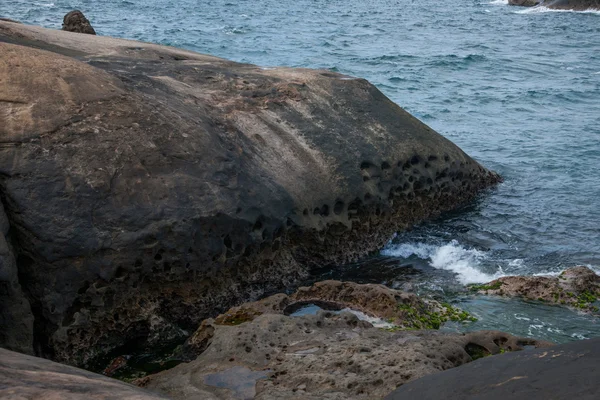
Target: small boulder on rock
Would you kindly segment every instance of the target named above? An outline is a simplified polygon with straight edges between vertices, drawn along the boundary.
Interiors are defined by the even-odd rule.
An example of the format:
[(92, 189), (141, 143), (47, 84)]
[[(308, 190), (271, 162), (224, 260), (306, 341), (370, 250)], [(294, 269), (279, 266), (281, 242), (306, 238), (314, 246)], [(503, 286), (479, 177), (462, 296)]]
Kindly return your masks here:
[(81, 11), (75, 10), (68, 13), (64, 16), (63, 21), (62, 30), (72, 32), (89, 34), (96, 35), (96, 33), (90, 22), (84, 15)]
[(577, 266), (565, 270), (558, 276), (511, 276), (503, 277), (482, 285), (472, 285), (471, 289), (483, 294), (517, 297), (563, 305), (590, 313), (598, 313), (599, 309), (595, 304), (600, 296), (600, 276), (590, 269), (584, 266)]

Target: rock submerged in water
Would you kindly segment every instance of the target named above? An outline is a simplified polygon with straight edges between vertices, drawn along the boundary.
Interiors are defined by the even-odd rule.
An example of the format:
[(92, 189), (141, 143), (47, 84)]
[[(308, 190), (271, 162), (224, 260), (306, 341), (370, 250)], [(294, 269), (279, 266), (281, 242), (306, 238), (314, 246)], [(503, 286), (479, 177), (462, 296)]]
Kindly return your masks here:
[(540, 4), (542, 0), (508, 0), (508, 4), (510, 5), (517, 6), (532, 7)]
[(511, 276), (503, 277), (482, 285), (472, 285), (471, 289), (483, 294), (517, 297), (541, 301), (554, 304), (564, 305), (585, 312), (598, 313), (599, 309), (595, 304), (600, 294), (600, 276), (587, 267), (579, 266), (567, 269), (558, 276)]
[[(281, 294), (234, 308), (212, 320), (205, 320), (188, 344), (201, 354), (193, 361), (136, 381), (141, 385), (163, 393), (175, 399), (183, 399), (193, 394), (204, 399), (233, 399), (238, 398), (273, 399), (369, 399), (382, 397), (400, 385), (426, 375), (458, 366), (488, 355), (520, 350), (526, 346), (547, 347), (550, 343), (517, 337), (497, 331), (483, 331), (464, 334), (452, 334), (431, 330), (414, 330), (433, 327), (429, 321), (452, 319), (439, 303), (378, 285), (331, 281), (325, 281), (299, 290), (290, 296)], [(379, 317), (400, 325), (400, 329), (381, 329), (347, 311), (337, 312), (319, 310), (316, 315), (288, 316), (291, 312), (308, 303), (339, 310), (348, 308), (365, 312), (372, 317)], [(460, 312), (455, 309), (450, 315), (459, 316)]]
[(572, 10), (576, 11), (595, 10), (593, 9), (600, 10), (600, 0), (509, 0), (509, 5), (518, 6), (531, 7), (540, 5), (552, 9)]
[(182, 340), (205, 319), (239, 303), (294, 284), (314, 267), (351, 262), (383, 246), (394, 232), (473, 200), (481, 190), (501, 180), (447, 140), (397, 106), (368, 82), (328, 71), (282, 68), (265, 69), (164, 46), (0, 22), (0, 92), (3, 100), (0, 104), (0, 193), (11, 231), (8, 240), (18, 267), (19, 284), (31, 303), (37, 353), (82, 367), (113, 349), (160, 345), (170, 340)]
[(68, 13), (64, 16), (63, 21), (62, 30), (64, 31), (87, 34), (96, 35), (96, 33), (90, 22), (84, 15), (81, 11), (75, 10)]

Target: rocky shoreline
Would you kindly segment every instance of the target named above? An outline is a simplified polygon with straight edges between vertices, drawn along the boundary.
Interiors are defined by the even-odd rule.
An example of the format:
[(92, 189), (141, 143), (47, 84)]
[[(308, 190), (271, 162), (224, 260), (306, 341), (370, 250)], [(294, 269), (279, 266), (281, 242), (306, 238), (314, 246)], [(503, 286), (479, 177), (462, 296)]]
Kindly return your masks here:
[[(401, 109), (365, 80), (326, 71), (286, 68), (263, 68), (158, 45), (98, 36), (87, 18), (77, 10), (65, 15), (62, 32), (0, 19), (0, 348), (0, 390), (0, 398), (69, 398), (180, 399), (377, 399), (414, 380), (494, 355), (513, 352), (532, 353), (554, 344), (497, 331), (451, 333), (438, 330), (448, 321), (470, 324), (476, 317), (449, 304), (385, 286), (328, 280), (297, 288), (311, 270), (355, 261), (382, 247), (394, 233), (468, 203), (502, 180), (440, 135)], [(587, 267), (573, 267), (556, 277), (506, 277), (470, 287), (471, 293), (526, 298), (597, 314), (600, 277)], [(108, 378), (128, 371), (131, 354), (146, 348), (176, 346), (155, 374), (131, 372), (127, 379), (139, 387)], [(553, 7), (573, 7), (594, 2), (553, 1)], [(104, 371), (105, 377), (62, 364)]]
[(351, 262), (383, 246), (393, 233), (466, 203), (501, 179), (462, 152), (459, 148), (401, 109), (366, 81), (326, 71), (280, 68), (265, 69), (164, 46), (0, 22), (0, 69), (3, 100), (0, 106), (9, 123), (2, 125), (0, 192), (9, 227), (7, 239), (19, 273), (11, 275), (10, 287), (20, 288), (30, 303), (34, 331), (17, 337), (36, 354), (83, 367), (120, 347), (151, 346), (184, 338), (205, 319), (242, 302), (294, 285), (312, 268)]

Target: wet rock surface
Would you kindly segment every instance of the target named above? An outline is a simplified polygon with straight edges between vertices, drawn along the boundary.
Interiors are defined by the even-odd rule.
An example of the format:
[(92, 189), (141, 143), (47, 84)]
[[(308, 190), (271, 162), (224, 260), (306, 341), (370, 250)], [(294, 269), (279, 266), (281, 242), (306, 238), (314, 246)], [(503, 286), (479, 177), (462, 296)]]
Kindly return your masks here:
[[(308, 305), (314, 305), (327, 310), (337, 310), (350, 309), (361, 312), (371, 317), (384, 320), (398, 329), (438, 329), (443, 322), (450, 320), (459, 321), (468, 321), (473, 317), (447, 303), (443, 304), (434, 300), (421, 298), (415, 294), (392, 289), (380, 284), (359, 284), (352, 282), (343, 282), (330, 280), (315, 283), (309, 287), (301, 287), (291, 295), (277, 294), (255, 302), (246, 303), (232, 308), (214, 319), (214, 325), (237, 325), (244, 322), (250, 321), (263, 314), (278, 314), (289, 315)], [(201, 348), (205, 345), (206, 332), (210, 331), (213, 324), (203, 320), (202, 325), (190, 339), (187, 344)]]
[(83, 367), (113, 350), (119, 355), (136, 346), (153, 346), (183, 339), (205, 319), (240, 303), (290, 286), (307, 275), (310, 268), (350, 262), (384, 245), (393, 232), (466, 203), (499, 179), (448, 141), (398, 107), (366, 81), (326, 71), (282, 68), (264, 69), (169, 47), (0, 22), (0, 94), (0, 194), (11, 229), (10, 242), (18, 268), (19, 282), (35, 316), (35, 346), (38, 354)]
[(17, 353), (0, 348), (0, 398), (14, 400), (63, 399), (67, 400), (96, 399), (152, 400), (167, 399), (163, 396), (116, 380), (76, 368), (56, 363), (48, 360)]
[(554, 347), (501, 355), (478, 360), (458, 368), (430, 375), (404, 385), (385, 398), (387, 400), (410, 400), (414, 399), (443, 400), (462, 400), (481, 399), (500, 400), (509, 399), (520, 400), (543, 399), (578, 399), (591, 400), (600, 398), (600, 387), (597, 380), (600, 363), (600, 339), (591, 339), (560, 345)]
[(509, 5), (531, 7), (539, 5), (553, 9), (572, 10), (576, 11), (595, 10), (593, 9), (600, 10), (600, 0), (509, 0)]
[(518, 6), (530, 7), (535, 6), (541, 3), (544, 0), (509, 0), (508, 3), (509, 5)]
[(558, 276), (511, 276), (503, 277), (482, 285), (473, 285), (470, 289), (483, 294), (525, 298), (555, 304), (567, 306), (578, 310), (597, 314), (599, 310), (596, 303), (600, 294), (600, 276), (590, 269), (583, 266), (568, 268)]
[(234, 325), (213, 325), (214, 330), (210, 345), (196, 360), (139, 380), (139, 384), (178, 399), (222, 399), (253, 398), (241, 396), (239, 387), (225, 383), (242, 370), (248, 378), (243, 390), (254, 390), (254, 399), (366, 399), (381, 398), (398, 386), (422, 376), (464, 364), (477, 358), (506, 351), (519, 350), (526, 346), (546, 346), (550, 344), (529, 339), (519, 338), (497, 331), (481, 331), (464, 335), (442, 333), (438, 331), (404, 331), (392, 332), (377, 328), (349, 312), (335, 313), (321, 310), (317, 314), (293, 317), (279, 314), (262, 314), (251, 321)]
[(87, 34), (96, 35), (96, 33), (90, 22), (84, 15), (81, 11), (75, 10), (68, 13), (64, 16), (63, 21), (62, 30), (70, 32), (81, 33)]

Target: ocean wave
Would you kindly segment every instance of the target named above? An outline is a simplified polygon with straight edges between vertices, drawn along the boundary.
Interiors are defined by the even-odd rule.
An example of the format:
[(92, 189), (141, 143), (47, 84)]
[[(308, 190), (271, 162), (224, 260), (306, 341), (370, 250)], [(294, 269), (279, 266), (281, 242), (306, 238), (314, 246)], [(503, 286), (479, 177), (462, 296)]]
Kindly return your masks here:
[(455, 240), (450, 241), (452, 242), (439, 246), (422, 243), (391, 244), (382, 250), (381, 255), (407, 258), (413, 256), (429, 261), (429, 265), (436, 269), (445, 270), (455, 273), (458, 281), (463, 284), (480, 283), (488, 282), (497, 278), (505, 275), (501, 268), (498, 268), (497, 272), (493, 274), (487, 273), (482, 270), (482, 264), (488, 257), (487, 253), (476, 249), (469, 249), (462, 246)]
[(500, 5), (508, 5), (508, 0), (494, 0), (490, 2), (487, 4)]

